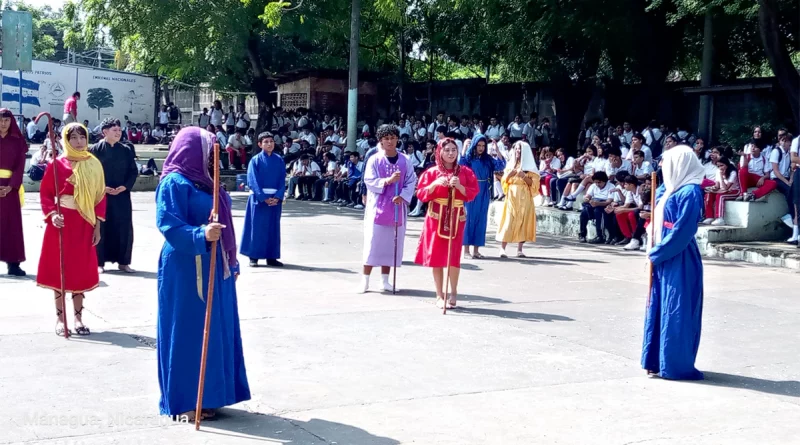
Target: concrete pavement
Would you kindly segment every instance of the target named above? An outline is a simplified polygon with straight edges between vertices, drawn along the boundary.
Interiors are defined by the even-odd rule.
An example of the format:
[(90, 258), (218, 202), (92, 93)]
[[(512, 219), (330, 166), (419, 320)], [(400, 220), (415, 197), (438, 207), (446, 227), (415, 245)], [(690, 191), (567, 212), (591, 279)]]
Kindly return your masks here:
[[(800, 444), (800, 306), (800, 275), (791, 271), (706, 259), (704, 327), (697, 367), (707, 373), (707, 380), (696, 384), (647, 379), (639, 364), (646, 285), (643, 254), (543, 237), (525, 250), (531, 259), (500, 261), (492, 245), (483, 250), (491, 258), (465, 261), (461, 282), (460, 310), (444, 316), (435, 308), (430, 271), (411, 264), (421, 224), (415, 219), (407, 231), (405, 264), (398, 274), (401, 295), (353, 293), (359, 279), (362, 241), (361, 213), (314, 203), (287, 202), (283, 212), (283, 270), (245, 267), (238, 286), (245, 356), (253, 400), (224, 410), (220, 420), (205, 423), (201, 432), (159, 418), (155, 342), (157, 256), (163, 240), (155, 226), (153, 193), (134, 193), (135, 275), (105, 274), (100, 288), (87, 296), (85, 321), (94, 335), (66, 341), (53, 335), (54, 313), (51, 294), (28, 280), (0, 279), (0, 395), (0, 444), (337, 444), (360, 445), (427, 444)], [(28, 273), (35, 274), (43, 228), (36, 195), (29, 194), (24, 212)], [(245, 195), (237, 195), (234, 216), (240, 234)]]

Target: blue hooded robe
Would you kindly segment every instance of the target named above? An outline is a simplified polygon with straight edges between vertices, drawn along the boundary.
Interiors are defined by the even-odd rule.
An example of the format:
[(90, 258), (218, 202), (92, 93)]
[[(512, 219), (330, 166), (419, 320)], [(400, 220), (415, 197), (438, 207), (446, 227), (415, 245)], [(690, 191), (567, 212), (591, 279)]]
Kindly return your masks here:
[[(492, 196), (495, 166), (494, 160), (488, 153), (488, 143), (486, 137), (482, 135), (476, 135), (471, 144), (465, 156), (460, 159), (459, 163), (472, 169), (478, 181), (479, 187), (479, 193), (474, 200), (465, 204), (467, 217), (463, 242), (463, 246), (486, 246), (486, 233), (488, 221), (488, 209)], [(477, 144), (481, 141), (485, 142), (485, 152), (480, 156), (476, 155)]]
[[(690, 184), (677, 189), (669, 196), (664, 209), (664, 223), (661, 242), (654, 246), (648, 255), (653, 265), (653, 283), (649, 306), (646, 313), (643, 347), (641, 362), (643, 368), (664, 378), (678, 380), (703, 380), (703, 375), (694, 365), (700, 342), (703, 301), (703, 268), (700, 253), (695, 237), (702, 214), (703, 192), (699, 186)], [(657, 191), (657, 201), (664, 195), (663, 184)]]
[[(251, 192), (248, 199), (240, 248), (241, 254), (255, 260), (263, 259), (276, 260), (281, 257), (280, 223), (285, 186), (286, 170), (283, 158), (274, 152), (268, 156), (262, 151), (251, 159), (247, 172), (247, 182)], [(278, 198), (278, 204), (271, 206), (264, 202), (269, 198)]]
[[(212, 209), (212, 196), (179, 173), (170, 173), (161, 180), (156, 191), (156, 225), (165, 238), (158, 265), (158, 311), (157, 334), (158, 377), (161, 390), (160, 413), (164, 415), (176, 415), (195, 410), (198, 386), (210, 262), (210, 243), (206, 242), (204, 229)], [(239, 267), (231, 267), (230, 276), (226, 279), (222, 248), (217, 250), (214, 293), (202, 408), (214, 409), (248, 400), (251, 396), (245, 366), (239, 321), (235, 277)]]

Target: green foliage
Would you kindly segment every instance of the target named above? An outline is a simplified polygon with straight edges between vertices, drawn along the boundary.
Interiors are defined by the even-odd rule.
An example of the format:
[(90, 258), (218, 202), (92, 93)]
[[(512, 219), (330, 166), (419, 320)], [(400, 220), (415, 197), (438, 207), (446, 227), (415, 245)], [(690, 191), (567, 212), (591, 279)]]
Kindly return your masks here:
[(718, 138), (720, 144), (731, 146), (736, 152), (740, 149), (752, 139), (754, 124), (760, 126), (765, 137), (774, 137), (778, 129), (784, 125), (777, 118), (777, 113), (773, 106), (757, 106), (759, 107), (749, 108), (746, 113), (739, 115), (727, 120), (720, 128), (720, 134)]

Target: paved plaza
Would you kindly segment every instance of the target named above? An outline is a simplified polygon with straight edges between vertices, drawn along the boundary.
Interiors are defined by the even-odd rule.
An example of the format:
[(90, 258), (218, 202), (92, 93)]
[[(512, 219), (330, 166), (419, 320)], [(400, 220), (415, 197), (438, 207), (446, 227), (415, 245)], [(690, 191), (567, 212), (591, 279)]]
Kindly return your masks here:
[[(628, 444), (799, 444), (800, 435), (800, 276), (795, 272), (730, 262), (705, 260), (705, 306), (698, 368), (706, 372), (707, 381), (692, 383), (647, 378), (639, 363), (647, 285), (644, 254), (578, 244), (570, 240), (543, 237), (525, 250), (531, 258), (498, 260), (493, 242), (484, 251), (490, 258), (465, 261), (460, 288), (460, 309), (444, 316), (435, 308), (431, 271), (411, 265), (422, 221), (412, 220), (408, 233), (404, 266), (397, 276), (401, 294), (355, 294), (361, 268), (362, 224), (360, 212), (315, 203), (289, 201), (283, 208), (283, 269), (244, 267), (238, 283), (239, 311), (252, 400), (220, 411), (219, 419), (204, 423), (201, 432), (158, 416), (158, 388), (155, 346), (157, 262), (163, 239), (155, 225), (154, 193), (134, 193), (135, 244), (132, 276), (112, 272), (101, 276), (101, 287), (87, 296), (84, 320), (94, 333), (88, 337), (65, 340), (54, 335), (53, 294), (33, 284), (44, 229), (37, 194), (28, 194), (24, 212), (28, 279), (0, 278), (0, 444), (147, 445), (174, 444), (337, 444), (341, 445)], [(246, 195), (236, 194), (234, 217), (240, 234)], [(381, 281), (376, 270), (372, 282), (375, 288)]]

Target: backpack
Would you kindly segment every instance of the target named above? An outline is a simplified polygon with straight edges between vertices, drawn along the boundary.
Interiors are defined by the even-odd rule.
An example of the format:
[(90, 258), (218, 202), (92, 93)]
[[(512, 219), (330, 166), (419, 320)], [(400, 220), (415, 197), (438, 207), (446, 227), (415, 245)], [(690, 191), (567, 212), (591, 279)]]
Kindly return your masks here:
[(651, 128), (648, 131), (650, 134), (653, 143), (649, 145), (651, 152), (653, 158), (660, 156), (663, 149), (662, 140), (667, 136), (662, 133), (661, 139), (657, 140), (654, 135)]
[(179, 119), (180, 115), (180, 112), (178, 108), (176, 107), (172, 107), (171, 109), (170, 107), (169, 113), (170, 119), (175, 120)]
[(31, 180), (35, 182), (41, 181), (44, 175), (45, 170), (43, 166), (34, 164), (35, 165), (31, 165), (28, 171), (28, 175)]

